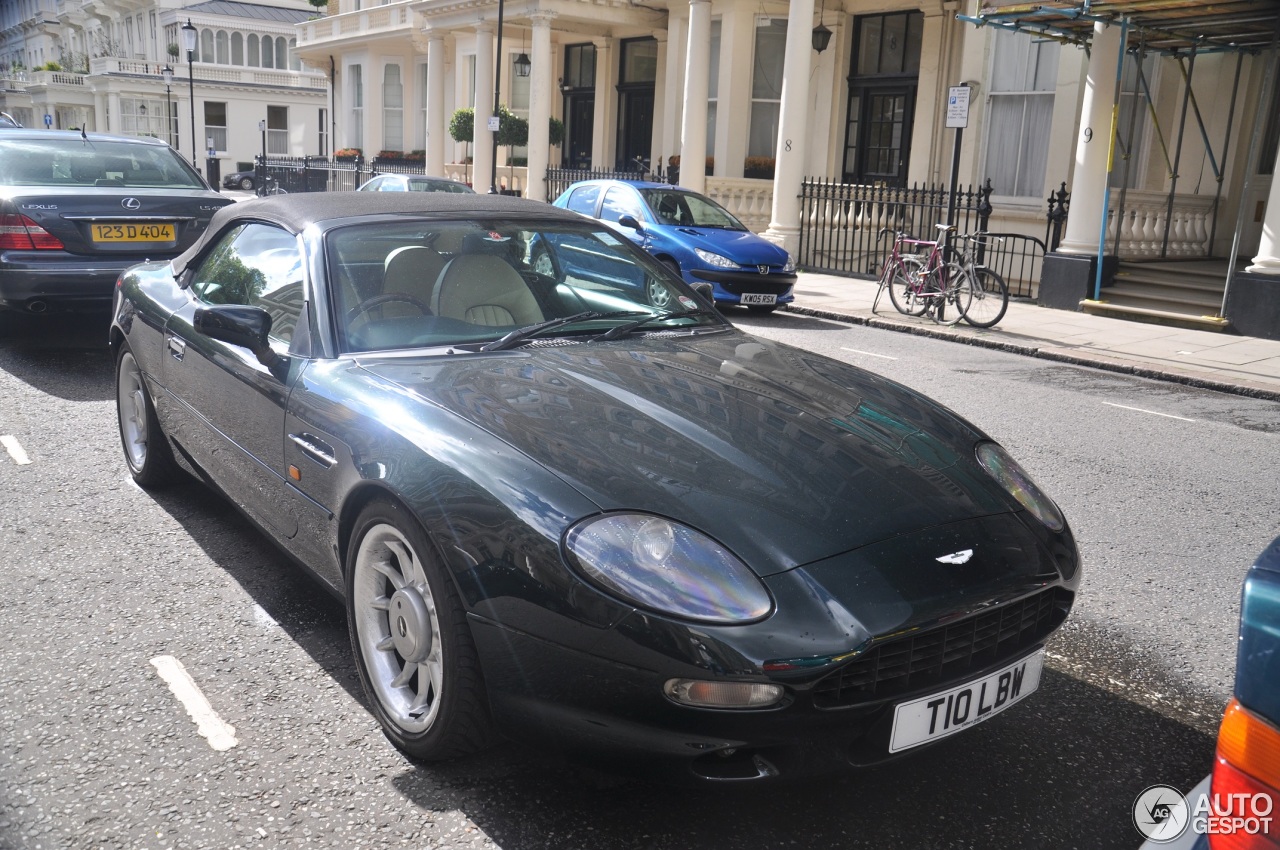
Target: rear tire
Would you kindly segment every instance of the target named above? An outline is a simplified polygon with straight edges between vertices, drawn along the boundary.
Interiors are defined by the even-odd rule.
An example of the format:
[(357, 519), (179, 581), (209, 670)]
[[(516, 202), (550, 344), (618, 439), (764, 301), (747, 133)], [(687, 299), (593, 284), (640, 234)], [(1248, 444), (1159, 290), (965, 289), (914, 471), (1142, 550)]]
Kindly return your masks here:
[(911, 316), (919, 316), (924, 314), (933, 299), (921, 296), (917, 289), (928, 289), (930, 285), (926, 282), (920, 287), (920, 276), (925, 264), (915, 257), (903, 256), (900, 263), (886, 270), (891, 275), (888, 286), (890, 301), (898, 312)]
[(126, 344), (122, 344), (117, 358), (116, 379), (118, 424), (127, 467), (133, 480), (143, 489), (155, 489), (170, 483), (178, 477), (179, 469), (160, 425), (140, 367)]
[(1007, 309), (1009, 297), (1006, 283), (996, 272), (984, 267), (973, 267), (972, 276), (965, 281), (965, 286), (959, 294), (959, 306), (965, 322), (975, 327), (984, 328), (991, 328), (1002, 319)]
[(350, 636), (358, 675), (385, 735), (399, 750), (421, 761), (438, 761), (462, 756), (486, 746), (491, 737), (488, 705), (478, 657), (458, 592), (418, 521), (398, 502), (378, 500), (367, 506), (356, 521), (346, 559), (346, 603)]
[(254, 189), (254, 183), (253, 178), (245, 177), (240, 180), (239, 185), (242, 190), (248, 191)]

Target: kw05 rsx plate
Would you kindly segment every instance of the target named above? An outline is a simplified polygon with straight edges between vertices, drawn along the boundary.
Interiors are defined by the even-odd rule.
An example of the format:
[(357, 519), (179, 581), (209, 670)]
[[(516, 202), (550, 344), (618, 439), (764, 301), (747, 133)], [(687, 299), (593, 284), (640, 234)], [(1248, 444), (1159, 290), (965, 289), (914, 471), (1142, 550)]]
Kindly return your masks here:
[(175, 225), (171, 222), (141, 222), (137, 223), (114, 223), (104, 224), (96, 223), (91, 225), (91, 238), (96, 243), (147, 242), (174, 242), (176, 238)]

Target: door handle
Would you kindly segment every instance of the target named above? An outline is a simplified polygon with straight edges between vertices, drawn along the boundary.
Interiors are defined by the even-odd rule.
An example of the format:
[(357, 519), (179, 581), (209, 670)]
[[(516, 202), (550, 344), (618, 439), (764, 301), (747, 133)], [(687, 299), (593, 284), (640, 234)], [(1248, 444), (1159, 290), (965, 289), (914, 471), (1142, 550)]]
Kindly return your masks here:
[(169, 333), (167, 337), (167, 343), (171, 356), (180, 361), (184, 358), (186, 342)]
[(332, 447), (312, 435), (304, 433), (302, 434), (289, 434), (289, 439), (307, 456), (325, 468), (330, 468), (336, 464), (336, 458), (333, 453)]

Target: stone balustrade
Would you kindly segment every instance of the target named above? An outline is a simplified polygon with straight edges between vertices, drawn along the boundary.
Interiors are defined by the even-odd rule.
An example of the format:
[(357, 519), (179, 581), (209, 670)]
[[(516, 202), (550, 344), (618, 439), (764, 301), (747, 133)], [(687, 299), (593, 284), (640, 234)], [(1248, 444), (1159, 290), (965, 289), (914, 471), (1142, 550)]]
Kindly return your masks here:
[(740, 178), (706, 177), (705, 194), (710, 197), (730, 212), (752, 231), (759, 233), (767, 229), (771, 220), (773, 193), (773, 181), (761, 179)]
[[(1206, 257), (1210, 255), (1209, 235), (1212, 222), (1213, 195), (1175, 195), (1171, 218), (1167, 193), (1129, 190), (1125, 193), (1124, 210), (1119, 209), (1120, 191), (1112, 189), (1107, 231), (1107, 252), (1112, 252), (1119, 231), (1119, 241), (1115, 253), (1123, 259), (1175, 258)], [(1166, 224), (1168, 232), (1168, 243), (1165, 247)]]

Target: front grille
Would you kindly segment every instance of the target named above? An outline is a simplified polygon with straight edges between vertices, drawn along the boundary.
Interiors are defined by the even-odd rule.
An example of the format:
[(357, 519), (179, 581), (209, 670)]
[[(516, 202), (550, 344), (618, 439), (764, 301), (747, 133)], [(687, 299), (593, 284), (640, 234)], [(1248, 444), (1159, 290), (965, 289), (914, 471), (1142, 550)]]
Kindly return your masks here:
[(834, 708), (883, 699), (922, 688), (963, 680), (969, 674), (1013, 658), (1025, 650), (1041, 642), (1063, 622), (1071, 606), (1073, 594), (1061, 588), (1051, 588), (1026, 598), (974, 616), (905, 637), (892, 639), (873, 645), (870, 649), (818, 682), (812, 692), (815, 705), (821, 708)]

